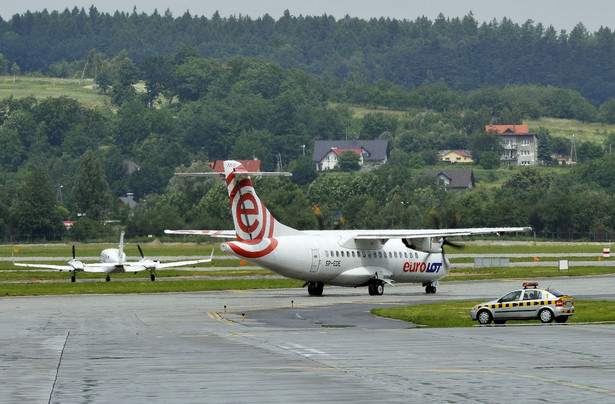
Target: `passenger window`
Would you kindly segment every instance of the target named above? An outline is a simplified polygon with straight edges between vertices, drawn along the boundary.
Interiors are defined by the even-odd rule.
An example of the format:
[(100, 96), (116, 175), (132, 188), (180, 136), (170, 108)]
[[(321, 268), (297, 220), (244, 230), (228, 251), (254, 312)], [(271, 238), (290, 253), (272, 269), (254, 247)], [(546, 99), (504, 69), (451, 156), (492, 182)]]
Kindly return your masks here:
[(419, 253), (415, 252), (415, 258), (419, 259), (418, 258), (418, 254)]
[(404, 258), (408, 258), (408, 253), (406, 252), (404, 252)]
[(327, 250), (325, 250), (325, 256), (328, 257), (329, 257), (329, 254)]
[(365, 259), (366, 256), (366, 253), (363, 249), (362, 254), (362, 255)]
[(537, 290), (526, 290), (524, 295), (523, 300), (536, 300), (541, 299), (541, 292)]
[(391, 252), (389, 252), (389, 258), (392, 258), (393, 257), (393, 253)]
[(339, 257), (339, 251), (334, 252), (336, 253), (336, 257)]
[(367, 253), (367, 257), (370, 258), (371, 258), (371, 251), (368, 251)]
[(382, 258), (382, 252), (378, 252), (378, 257), (381, 258)]
[(394, 252), (394, 258), (397, 258), (397, 252)]

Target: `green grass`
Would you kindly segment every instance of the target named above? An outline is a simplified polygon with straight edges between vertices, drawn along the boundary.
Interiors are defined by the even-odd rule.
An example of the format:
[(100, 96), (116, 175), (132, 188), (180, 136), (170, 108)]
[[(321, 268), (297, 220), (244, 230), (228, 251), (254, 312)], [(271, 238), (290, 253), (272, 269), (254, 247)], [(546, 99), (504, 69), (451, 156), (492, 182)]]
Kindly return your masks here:
[[(374, 315), (401, 320), (427, 327), (438, 328), (463, 327), (470, 327), (479, 323), (470, 319), (470, 308), (483, 301), (461, 301), (453, 302), (425, 304), (403, 307), (381, 308), (375, 308), (371, 310)], [(583, 322), (610, 322), (615, 321), (615, 301), (574, 301), (575, 314), (569, 318), (568, 323)], [(526, 320), (522, 321), (507, 321), (507, 324), (532, 323), (540, 324), (540, 320)]]
[(102, 282), (50, 283), (22, 283), (0, 284), (0, 305), (2, 299), (6, 299), (7, 293), (9, 298), (13, 296), (63, 295), (86, 294), (119, 294), (140, 293), (187, 292), (225, 290), (266, 289), (281, 288), (300, 288), (304, 282), (288, 279), (222, 279), (220, 280), (190, 280), (158, 281), (152, 282), (148, 280), (129, 282)]
[(87, 106), (100, 106), (105, 105), (108, 101), (108, 97), (102, 95), (96, 90), (92, 88), (93, 81), (90, 79), (81, 80), (73, 79), (66, 79), (39, 77), (27, 77), (21, 76), (16, 78), (13, 84), (13, 76), (0, 76), (0, 99), (6, 98), (12, 96), (15, 98), (22, 98), (32, 96), (39, 98), (67, 96), (74, 99)]
[(560, 271), (556, 265), (549, 267), (537, 266), (519, 267), (497, 267), (475, 268), (452, 268), (450, 275), (441, 281), (460, 281), (477, 280), (500, 279), (518, 279), (531, 280), (537, 278), (545, 278), (563, 276), (585, 276), (611, 274), (615, 272), (615, 267), (609, 266), (573, 266), (566, 270)]
[(615, 125), (611, 125), (596, 123), (588, 123), (574, 120), (564, 119), (560, 119), (543, 117), (537, 120), (528, 120), (523, 123), (529, 126), (530, 131), (535, 132), (541, 127), (548, 128), (552, 136), (570, 138), (575, 134), (575, 141), (589, 141), (598, 143), (602, 143), (609, 132), (615, 132)]

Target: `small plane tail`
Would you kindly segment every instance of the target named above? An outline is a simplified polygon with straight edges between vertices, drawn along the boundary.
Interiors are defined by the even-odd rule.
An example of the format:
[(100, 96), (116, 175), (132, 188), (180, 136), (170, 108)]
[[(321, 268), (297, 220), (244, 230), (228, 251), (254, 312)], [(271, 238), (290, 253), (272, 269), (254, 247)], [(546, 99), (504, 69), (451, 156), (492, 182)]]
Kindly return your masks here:
[(248, 172), (240, 162), (231, 160), (224, 161), (225, 179), (230, 200), (234, 225), (238, 240), (247, 241), (295, 234), (300, 232), (288, 226), (282, 224), (276, 220), (257, 195), (252, 185), (251, 176), (287, 176), (291, 173), (267, 172)]
[(118, 249), (119, 251), (118, 258), (120, 262), (121, 264), (125, 255), (124, 254), (123, 250), (124, 246), (124, 238), (125, 232), (123, 231), (121, 231), (120, 235), (120, 239)]

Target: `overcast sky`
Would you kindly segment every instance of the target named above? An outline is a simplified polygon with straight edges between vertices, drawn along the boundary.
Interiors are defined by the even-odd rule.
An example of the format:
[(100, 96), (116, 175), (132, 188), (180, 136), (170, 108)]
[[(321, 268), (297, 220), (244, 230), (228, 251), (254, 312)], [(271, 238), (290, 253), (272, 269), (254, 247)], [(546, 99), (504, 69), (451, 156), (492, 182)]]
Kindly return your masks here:
[(611, 0), (342, 0), (165, 0), (20, 0), (18, 1), (4, 1), (0, 11), (0, 16), (7, 21), (15, 14), (22, 14), (27, 11), (58, 10), (71, 9), (75, 6), (88, 10), (92, 4), (101, 12), (113, 13), (117, 10), (131, 12), (135, 5), (139, 13), (143, 12), (150, 14), (155, 8), (161, 13), (168, 9), (177, 17), (189, 10), (191, 14), (209, 17), (217, 10), (223, 18), (232, 15), (245, 15), (255, 18), (268, 14), (277, 20), (286, 9), (293, 15), (331, 15), (338, 19), (348, 15), (365, 19), (382, 16), (400, 19), (414, 19), (421, 16), (425, 16), (432, 20), (441, 13), (446, 17), (462, 17), (471, 11), (479, 22), (499, 20), (506, 17), (520, 24), (530, 19), (536, 23), (541, 22), (544, 26), (553, 25), (557, 31), (564, 29), (568, 32), (581, 21), (590, 32), (594, 32), (602, 26), (615, 29), (615, 1)]

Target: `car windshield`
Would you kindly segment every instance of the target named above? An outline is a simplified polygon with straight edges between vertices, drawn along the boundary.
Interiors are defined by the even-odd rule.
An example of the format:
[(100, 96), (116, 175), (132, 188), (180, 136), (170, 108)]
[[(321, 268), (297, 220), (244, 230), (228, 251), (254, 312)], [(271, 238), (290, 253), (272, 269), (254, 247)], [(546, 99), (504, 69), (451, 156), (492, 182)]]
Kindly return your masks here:
[(548, 292), (556, 296), (557, 297), (565, 296), (566, 295), (554, 289), (547, 289)]

